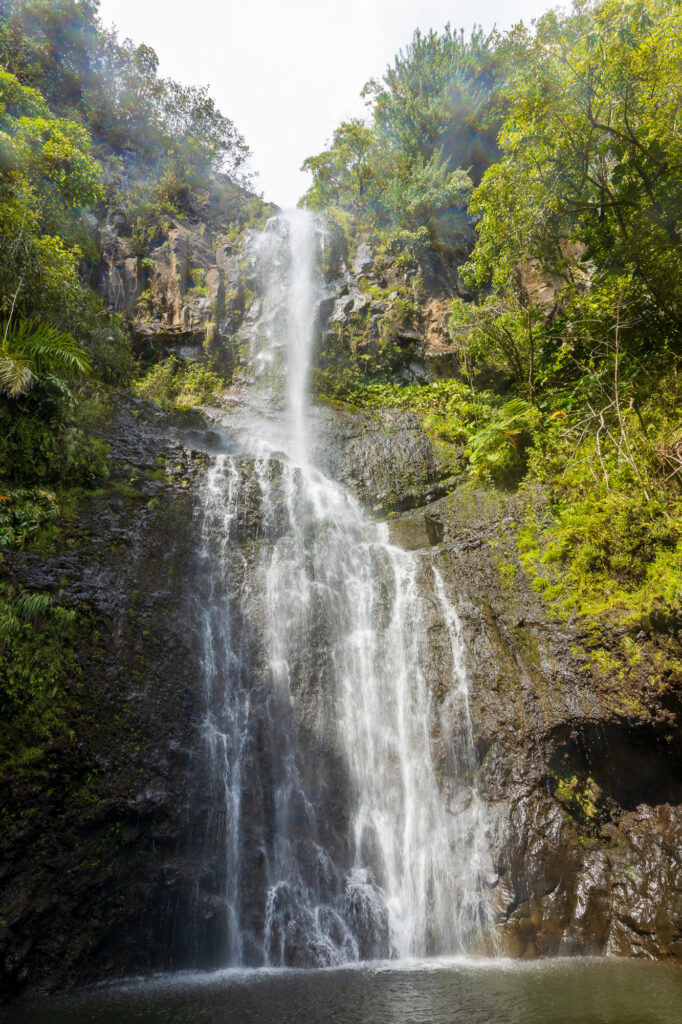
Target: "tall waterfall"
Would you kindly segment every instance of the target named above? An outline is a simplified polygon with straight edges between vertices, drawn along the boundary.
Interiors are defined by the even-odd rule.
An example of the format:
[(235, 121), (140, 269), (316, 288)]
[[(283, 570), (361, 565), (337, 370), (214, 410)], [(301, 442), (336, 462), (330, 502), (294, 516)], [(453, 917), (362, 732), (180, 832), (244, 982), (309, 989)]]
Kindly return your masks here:
[[(387, 525), (370, 521), (353, 496), (315, 467), (310, 454), (307, 396), (310, 355), (323, 288), (317, 255), (324, 235), (312, 215), (298, 211), (272, 219), (253, 247), (260, 294), (249, 335), (254, 383), (243, 400), (249, 415), (227, 418), (222, 428), (235, 452), (215, 457), (205, 483), (199, 604), (203, 617), (206, 711), (204, 734), (212, 768), (214, 814), (210, 822), (207, 855), (224, 958), (231, 963), (332, 964), (362, 958), (443, 954), (472, 948), (491, 921), (485, 881), (489, 871), (483, 810), (475, 785), (475, 759), (459, 621), (433, 553), (408, 553), (390, 544)], [(437, 721), (449, 722), (449, 786), (439, 781), (432, 732)], [(434, 667), (433, 632), (444, 634), (438, 667)], [(439, 672), (446, 697), (437, 704), (432, 680)]]

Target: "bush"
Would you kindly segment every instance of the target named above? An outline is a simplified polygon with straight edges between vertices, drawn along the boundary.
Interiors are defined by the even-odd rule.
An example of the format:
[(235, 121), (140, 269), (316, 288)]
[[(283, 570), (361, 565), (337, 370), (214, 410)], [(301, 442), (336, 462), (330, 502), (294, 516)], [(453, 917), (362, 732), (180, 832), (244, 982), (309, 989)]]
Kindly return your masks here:
[(69, 726), (79, 671), (75, 655), (79, 626), (77, 613), (56, 603), (49, 594), (32, 592), (6, 584), (0, 584), (0, 713), (4, 725), (0, 742), (0, 765), (14, 777), (18, 766), (25, 757), (24, 767), (40, 772), (39, 762), (42, 755), (57, 744), (72, 743), (75, 738)]
[(475, 475), (499, 483), (510, 484), (519, 482), (526, 472), (529, 449), (533, 442), (535, 432), (541, 421), (541, 415), (537, 409), (520, 398), (516, 398), (504, 405), (487, 425), (473, 434), (469, 443), (469, 456), (471, 468)]
[(187, 408), (210, 401), (216, 393), (224, 389), (227, 380), (214, 371), (199, 363), (186, 363), (172, 355), (151, 368), (145, 377), (135, 383), (135, 391), (142, 397), (152, 400), (163, 408)]
[(20, 550), (36, 533), (41, 525), (58, 518), (60, 511), (58, 502), (54, 493), (37, 489), (20, 489), (0, 494), (0, 548), (4, 547), (13, 550)]
[(108, 477), (107, 445), (91, 434), (89, 425), (81, 421), (83, 402), (79, 402), (67, 385), (55, 378), (45, 378), (38, 381), (29, 394), (20, 400), (0, 399), (0, 479), (33, 486), (37, 482), (92, 487)]

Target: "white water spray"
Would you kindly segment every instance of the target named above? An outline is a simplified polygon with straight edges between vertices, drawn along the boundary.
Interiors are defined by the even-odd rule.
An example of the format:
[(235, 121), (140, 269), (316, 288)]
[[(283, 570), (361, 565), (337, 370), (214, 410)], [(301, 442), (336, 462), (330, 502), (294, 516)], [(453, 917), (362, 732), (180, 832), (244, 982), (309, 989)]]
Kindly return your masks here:
[(306, 413), (309, 367), (316, 313), (322, 284), (319, 271), (318, 253), (323, 237), (321, 224), (304, 210), (292, 210), (271, 220), (256, 241), (257, 269), (262, 309), (257, 331), (251, 340), (254, 367), (258, 378), (280, 381), (283, 375), (286, 381), (286, 399), (289, 420), (284, 441), (291, 459), (300, 463), (305, 462), (307, 433)]
[[(252, 435), (247, 443), (255, 457), (249, 472), (237, 470), (238, 459), (219, 457), (206, 481), (204, 547), (212, 550), (220, 600), (211, 589), (206, 624), (207, 734), (226, 807), (225, 893), (231, 962), (241, 962), (245, 911), (243, 848), (245, 778), (257, 770), (248, 760), (250, 730), (273, 736), (270, 805), (257, 838), (263, 858), (262, 956), (266, 963), (337, 963), (360, 957), (432, 955), (459, 952), (474, 945), (491, 921), (486, 885), (489, 868), (483, 807), (474, 783), (475, 761), (460, 624), (432, 555), (407, 553), (390, 544), (387, 527), (370, 521), (352, 496), (309, 463), (307, 396), (310, 355), (322, 286), (318, 268), (319, 226), (311, 215), (298, 211), (272, 220), (256, 244), (261, 292), (260, 316), (252, 335), (254, 373), (259, 380), (286, 379), (286, 408), (267, 441)], [(434, 669), (430, 632), (436, 625), (447, 633), (439, 667), (447, 697), (440, 714), (455, 723), (449, 756), (455, 783), (446, 797), (433, 763)], [(255, 641), (264, 688), (257, 713), (242, 655), (220, 620), (235, 621), (228, 600), (240, 602), (241, 619), (257, 624)], [(241, 572), (238, 592), (230, 594), (240, 510), (255, 502), (260, 512), (261, 548)], [(347, 834), (339, 839), (329, 819), (334, 815), (346, 822)]]

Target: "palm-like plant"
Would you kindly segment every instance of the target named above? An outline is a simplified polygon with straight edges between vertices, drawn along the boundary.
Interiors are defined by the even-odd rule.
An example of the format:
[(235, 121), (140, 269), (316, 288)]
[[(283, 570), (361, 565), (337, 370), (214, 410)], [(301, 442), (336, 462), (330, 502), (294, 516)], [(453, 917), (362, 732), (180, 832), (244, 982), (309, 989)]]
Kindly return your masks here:
[(28, 391), (36, 375), (51, 374), (58, 376), (88, 373), (91, 368), (87, 356), (70, 335), (49, 326), (21, 320), (0, 322), (0, 392), (14, 399)]

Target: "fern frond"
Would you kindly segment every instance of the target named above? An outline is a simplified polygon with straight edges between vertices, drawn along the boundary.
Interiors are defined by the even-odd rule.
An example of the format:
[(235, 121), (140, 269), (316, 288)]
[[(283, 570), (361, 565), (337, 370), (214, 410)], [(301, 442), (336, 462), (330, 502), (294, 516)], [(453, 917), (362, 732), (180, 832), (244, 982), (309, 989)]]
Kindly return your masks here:
[(87, 355), (69, 334), (44, 324), (35, 324), (25, 320), (16, 320), (12, 322), (0, 322), (0, 391), (14, 398), (26, 392), (37, 374), (69, 375), (89, 373), (91, 368)]
[(52, 597), (48, 594), (25, 591), (21, 591), (16, 597), (14, 602), (15, 610), (19, 617), (25, 621), (34, 621), (48, 610), (52, 603)]
[(4, 393), (14, 399), (29, 389), (33, 379), (33, 375), (27, 361), (14, 353), (0, 356), (0, 393)]

